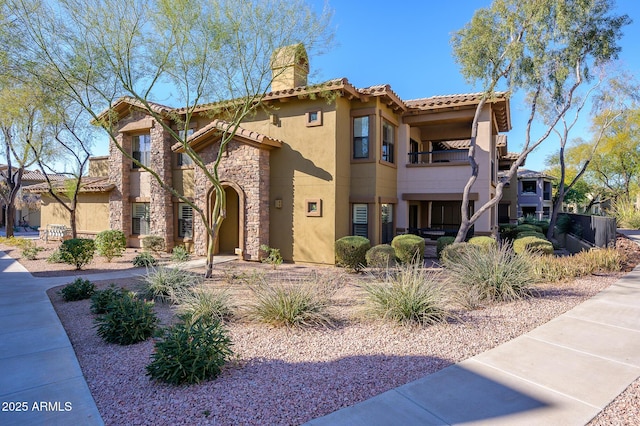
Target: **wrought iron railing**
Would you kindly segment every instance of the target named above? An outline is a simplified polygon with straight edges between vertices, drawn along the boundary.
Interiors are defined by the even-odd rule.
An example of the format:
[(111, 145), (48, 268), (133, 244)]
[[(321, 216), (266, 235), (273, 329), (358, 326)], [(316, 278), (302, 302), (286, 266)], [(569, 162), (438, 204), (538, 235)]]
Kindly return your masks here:
[(464, 162), (468, 160), (468, 150), (443, 150), (439, 151), (409, 152), (409, 164), (433, 164), (435, 163)]

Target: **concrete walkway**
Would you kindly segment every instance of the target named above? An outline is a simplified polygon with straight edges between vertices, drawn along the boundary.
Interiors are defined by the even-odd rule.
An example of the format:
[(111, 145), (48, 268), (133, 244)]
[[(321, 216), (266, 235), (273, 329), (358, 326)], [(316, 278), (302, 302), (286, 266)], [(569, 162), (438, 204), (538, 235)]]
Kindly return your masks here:
[[(418, 380), (307, 423), (314, 426), (331, 425), (439, 425), (462, 424), (511, 425), (585, 425), (640, 376), (640, 266), (612, 286), (566, 313), (528, 333), (498, 347)], [(623, 233), (640, 243), (640, 232)]]
[[(15, 260), (0, 250), (0, 425), (6, 426), (47, 425), (76, 425), (81, 426), (104, 425), (84, 378), (72, 346), (60, 321), (46, 293), (49, 288), (72, 282), (78, 277), (35, 278)], [(143, 274), (146, 268), (134, 268), (106, 273), (80, 275), (81, 277), (96, 281), (124, 278)], [(236, 259), (236, 256), (217, 256), (216, 263)], [(188, 263), (188, 267), (201, 266), (202, 260), (196, 260)]]

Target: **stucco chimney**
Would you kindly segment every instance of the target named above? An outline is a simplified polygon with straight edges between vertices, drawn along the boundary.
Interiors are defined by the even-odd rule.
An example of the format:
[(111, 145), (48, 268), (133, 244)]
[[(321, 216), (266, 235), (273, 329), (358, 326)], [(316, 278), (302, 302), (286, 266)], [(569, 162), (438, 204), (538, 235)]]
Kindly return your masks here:
[(277, 91), (284, 90), (307, 85), (307, 79), (309, 72), (309, 62), (306, 50), (302, 44), (296, 44), (277, 49), (273, 54), (271, 59), (272, 79), (271, 91)]

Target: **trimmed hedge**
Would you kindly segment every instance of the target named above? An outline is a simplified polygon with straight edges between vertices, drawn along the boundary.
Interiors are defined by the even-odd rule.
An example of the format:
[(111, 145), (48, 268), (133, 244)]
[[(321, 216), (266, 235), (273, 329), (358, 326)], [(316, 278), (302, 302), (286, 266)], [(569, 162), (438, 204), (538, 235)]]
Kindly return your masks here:
[(531, 224), (525, 223), (521, 224), (516, 227), (516, 231), (518, 234), (522, 232), (533, 231), (537, 232), (542, 233), (542, 228), (539, 226)]
[(395, 253), (395, 249), (389, 244), (381, 244), (373, 247), (366, 252), (366, 261), (368, 266), (372, 268), (387, 268), (395, 266), (397, 262)]
[(366, 253), (371, 247), (370, 242), (367, 238), (359, 236), (348, 236), (338, 239), (335, 243), (335, 250), (336, 264), (359, 272), (366, 264)]
[(403, 235), (398, 235), (392, 240), (391, 245), (394, 248), (396, 256), (401, 263), (406, 264), (404, 263), (423, 262), (425, 247), (425, 242), (423, 238), (416, 235), (408, 234)]
[(528, 252), (551, 255), (554, 251), (553, 245), (550, 241), (533, 236), (521, 238), (515, 240), (513, 244), (513, 249), (516, 253), (521, 254)]
[(436, 250), (436, 254), (438, 258), (441, 258), (442, 251), (448, 246), (454, 243), (455, 241), (455, 237), (447, 236), (442, 236), (444, 237), (440, 237), (437, 239)]
[(460, 243), (454, 243), (449, 245), (444, 248), (441, 254), (441, 261), (445, 267), (449, 264), (461, 262), (466, 252), (473, 250), (479, 250), (479, 246), (471, 244), (467, 242), (462, 242)]
[(475, 236), (477, 237), (472, 237), (469, 241), (470, 244), (484, 248), (495, 247), (497, 247), (497, 242), (494, 238), (487, 236)]

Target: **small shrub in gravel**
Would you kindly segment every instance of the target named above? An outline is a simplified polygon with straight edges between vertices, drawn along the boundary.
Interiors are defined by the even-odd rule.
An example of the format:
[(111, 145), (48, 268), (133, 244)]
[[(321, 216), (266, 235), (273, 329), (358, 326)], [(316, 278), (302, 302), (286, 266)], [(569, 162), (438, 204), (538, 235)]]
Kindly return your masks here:
[(88, 239), (77, 238), (64, 241), (63, 242), (60, 247), (60, 251), (61, 257), (64, 262), (75, 266), (77, 271), (79, 270), (85, 265), (91, 262), (93, 259), (95, 251), (95, 245), (94, 240)]
[(338, 265), (352, 270), (358, 272), (366, 266), (366, 253), (371, 247), (370, 242), (367, 238), (359, 236), (347, 236), (339, 239), (335, 242), (335, 248), (336, 264)]
[(134, 257), (132, 262), (134, 267), (149, 267), (157, 265), (158, 261), (151, 253), (147, 252), (142, 252)]
[(193, 322), (179, 323), (164, 330), (162, 336), (155, 344), (155, 350), (151, 356), (151, 363), (146, 366), (147, 375), (154, 379), (174, 385), (193, 384), (216, 378), (220, 373), (223, 366), (233, 354), (231, 348), (232, 342), (220, 321), (216, 320), (212, 322), (199, 320)]
[(391, 245), (387, 244), (381, 244), (373, 247), (366, 252), (366, 261), (369, 268), (376, 268), (385, 269), (395, 267), (397, 262), (395, 254), (395, 249)]
[(283, 264), (283, 259), (280, 253), (280, 249), (270, 247), (266, 244), (260, 245), (260, 250), (264, 252), (267, 255), (260, 260), (264, 263), (272, 265), (275, 270), (279, 264)]
[(554, 251), (553, 246), (551, 242), (545, 239), (533, 236), (530, 236), (522, 238), (517, 238), (513, 243), (513, 249), (517, 254), (521, 254), (527, 252), (541, 254), (552, 255)]
[(176, 302), (176, 293), (198, 284), (203, 280), (200, 276), (180, 268), (173, 268), (160, 266), (158, 267), (151, 267), (144, 278), (144, 294), (150, 299), (158, 300), (163, 302), (172, 301)]
[(29, 260), (36, 260), (39, 252), (45, 249), (41, 248), (43, 247), (38, 247), (34, 245), (35, 246), (23, 248), (22, 251), (22, 257)]
[(65, 263), (62, 257), (61, 253), (59, 249), (55, 249), (49, 256), (46, 260), (46, 262), (51, 263)]
[(98, 255), (106, 258), (107, 262), (111, 262), (114, 257), (121, 257), (125, 251), (126, 245), (126, 237), (123, 231), (116, 230), (106, 230), (96, 234), (95, 243)]
[(91, 281), (81, 278), (77, 278), (77, 279), (60, 290), (60, 294), (65, 301), (75, 301), (87, 299), (93, 295), (95, 291), (95, 285)]
[(172, 251), (171, 260), (174, 262), (184, 262), (189, 261), (190, 257), (190, 253), (188, 251), (185, 247), (186, 246), (175, 246)]
[(509, 245), (506, 244), (500, 247), (490, 247), (485, 250), (467, 250), (462, 253), (458, 262), (447, 263), (447, 271), (450, 280), (460, 291), (460, 301), (465, 305), (472, 308), (483, 302), (492, 301), (510, 301), (519, 299), (531, 293), (530, 286), (535, 283), (535, 276), (531, 266), (529, 256), (522, 256), (515, 254)]
[(97, 317), (95, 321), (97, 334), (107, 342), (123, 345), (128, 345), (137, 343), (145, 340), (152, 336), (158, 324), (158, 319), (153, 309), (153, 302), (143, 301), (130, 294), (127, 294), (122, 297), (114, 299), (109, 305), (106, 313)]
[(126, 289), (122, 288), (117, 288), (115, 284), (111, 284), (107, 289), (101, 290), (96, 291), (91, 297), (91, 303), (90, 310), (95, 314), (103, 314), (107, 312), (110, 305), (116, 300), (125, 296), (130, 293)]
[(212, 288), (201, 285), (190, 289), (174, 291), (174, 295), (177, 305), (177, 312), (183, 318), (185, 322), (192, 322), (200, 320), (210, 322), (227, 319), (232, 316), (232, 307), (230, 303), (230, 298), (228, 293), (224, 291), (219, 291)]
[(164, 238), (159, 236), (150, 235), (142, 238), (142, 245), (145, 250), (150, 250), (156, 253), (165, 250), (165, 243)]
[(300, 282), (290, 282), (286, 283), (280, 282), (275, 283), (263, 281), (249, 286), (254, 296), (254, 301), (248, 306), (247, 317), (253, 320), (277, 326), (299, 327), (312, 326), (331, 326), (332, 320), (326, 309), (330, 304), (330, 298), (336, 288), (324, 283), (308, 279)]
[(428, 325), (445, 321), (450, 317), (450, 313), (445, 307), (449, 298), (447, 290), (443, 282), (437, 274), (426, 270), (417, 264), (407, 264), (400, 267), (392, 274), (387, 274), (387, 279), (381, 283), (364, 284), (364, 288), (367, 294), (369, 307), (368, 311), (375, 316), (403, 324), (409, 324)]
[(425, 246), (424, 238), (416, 235), (408, 234), (403, 235), (399, 235), (393, 238), (391, 245), (394, 248), (396, 256), (400, 263), (417, 263), (422, 264), (424, 256)]

